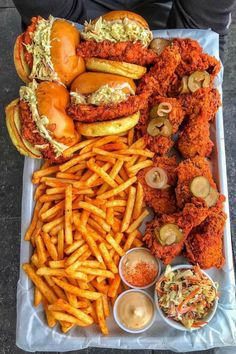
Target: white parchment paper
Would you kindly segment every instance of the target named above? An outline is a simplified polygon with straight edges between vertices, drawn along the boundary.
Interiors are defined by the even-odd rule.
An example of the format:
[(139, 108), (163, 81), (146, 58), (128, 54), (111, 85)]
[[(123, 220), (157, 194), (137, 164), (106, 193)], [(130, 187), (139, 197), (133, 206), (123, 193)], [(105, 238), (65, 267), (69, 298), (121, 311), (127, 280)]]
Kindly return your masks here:
[[(59, 326), (49, 330), (46, 324), (42, 307), (35, 309), (33, 305), (33, 285), (21, 269), (17, 292), (17, 312), (16, 345), (26, 351), (58, 351), (63, 352), (81, 349), (88, 347), (99, 347), (129, 349), (165, 349), (182, 352), (207, 349), (217, 347), (232, 346), (236, 345), (236, 316), (235, 283), (230, 230), (230, 222), (228, 217), (225, 230), (224, 247), (226, 262), (225, 266), (222, 270), (212, 269), (208, 271), (214, 280), (219, 282), (221, 296), (216, 314), (210, 323), (202, 329), (191, 332), (178, 331), (170, 327), (157, 315), (154, 325), (147, 332), (137, 335), (129, 334), (119, 329), (111, 316), (108, 322), (110, 333), (107, 337), (102, 336), (97, 326), (90, 326), (89, 328), (73, 329), (66, 335), (60, 332)], [(25, 242), (23, 238), (26, 230), (30, 222), (33, 208), (33, 186), (31, 182), (32, 172), (40, 166), (39, 161), (26, 158), (24, 168), (22, 206), (21, 247), (20, 260), (21, 264), (29, 261), (32, 251), (29, 242)], [(212, 158), (214, 176), (222, 193), (226, 196), (225, 211), (229, 215), (225, 152), (222, 107), (217, 114), (216, 122), (211, 132), (215, 146)], [(209, 30), (163, 30), (154, 32), (154, 37), (172, 38), (177, 37), (188, 37), (198, 40), (206, 52), (219, 58), (219, 35)], [(223, 75), (223, 68), (215, 83), (222, 94), (221, 87)], [(179, 258), (174, 263), (186, 262), (186, 260)]]

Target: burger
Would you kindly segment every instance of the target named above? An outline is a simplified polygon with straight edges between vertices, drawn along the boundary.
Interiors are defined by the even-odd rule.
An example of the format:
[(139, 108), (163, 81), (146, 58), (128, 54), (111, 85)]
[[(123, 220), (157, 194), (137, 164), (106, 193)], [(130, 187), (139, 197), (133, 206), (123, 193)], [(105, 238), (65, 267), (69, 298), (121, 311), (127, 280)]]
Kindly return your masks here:
[(69, 104), (69, 93), (64, 86), (58, 83), (46, 82), (46, 81), (38, 84), (35, 80), (27, 86), (21, 86), (19, 94), (20, 98), (11, 102), (6, 108), (6, 122), (9, 134), (12, 141), (15, 146), (20, 153), (26, 156), (36, 158), (43, 158), (55, 162), (63, 162), (63, 151), (78, 141), (79, 135), (76, 131), (73, 121), (66, 113), (66, 109)]
[(132, 79), (112, 74), (102, 73), (87, 72), (78, 76), (73, 82), (71, 86), (71, 104), (68, 110), (68, 114), (76, 121), (79, 122), (77, 129), (81, 135), (88, 136), (101, 136), (122, 133), (132, 128), (138, 123), (140, 115), (139, 111), (146, 107), (148, 94), (146, 92), (136, 95), (136, 85)]
[(16, 69), (19, 76), (26, 84), (34, 79), (38, 81), (58, 81), (68, 86), (76, 76), (85, 71), (85, 67), (84, 60), (80, 57), (76, 55), (76, 48), (80, 41), (80, 33), (73, 24), (65, 20), (57, 19), (51, 16), (46, 20), (39, 16), (37, 17), (33, 17), (31, 24), (24, 33), (18, 36), (14, 47), (14, 60)]
[(148, 24), (144, 18), (137, 14), (129, 11), (112, 11), (90, 22), (85, 22), (84, 29), (81, 33), (82, 41), (77, 47), (77, 55), (85, 58), (86, 66), (88, 70), (93, 71), (104, 72), (121, 75), (134, 79), (139, 79), (145, 74), (147, 66), (155, 62), (157, 55), (152, 49), (147, 49), (152, 39), (152, 33), (149, 28)]

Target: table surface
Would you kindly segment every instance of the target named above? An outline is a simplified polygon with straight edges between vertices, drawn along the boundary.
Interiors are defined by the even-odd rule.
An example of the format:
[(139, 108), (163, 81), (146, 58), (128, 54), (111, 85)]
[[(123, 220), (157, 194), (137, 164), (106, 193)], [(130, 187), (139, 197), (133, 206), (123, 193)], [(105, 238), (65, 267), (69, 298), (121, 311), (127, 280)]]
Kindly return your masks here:
[[(22, 181), (22, 177), (24, 158), (19, 155), (13, 147), (8, 136), (4, 120), (4, 106), (18, 96), (18, 90), (21, 83), (15, 72), (12, 56), (13, 45), (16, 37), (21, 32), (20, 22), (20, 18), (11, 0), (0, 0), (0, 41), (1, 45), (0, 68), (1, 103), (0, 148), (1, 155), (0, 166), (0, 220), (1, 240), (0, 248), (1, 252), (0, 269), (0, 326), (1, 330), (0, 339), (0, 353), (9, 354), (25, 353), (15, 346), (16, 301), (16, 290), (19, 268), (20, 228)], [(236, 72), (236, 24), (236, 10), (233, 17), (227, 45), (225, 66), (224, 83), (223, 87), (224, 93), (223, 103), (224, 107), (224, 123), (226, 146), (227, 167), (231, 218), (232, 237), (236, 229), (236, 211), (235, 207), (236, 199), (236, 180), (235, 176), (236, 166), (235, 158), (236, 154), (235, 134), (236, 132), (236, 80), (235, 78)], [(131, 350), (124, 351), (119, 350), (89, 348), (79, 352), (82, 354), (88, 353), (119, 354), (123, 353), (128, 354), (135, 353)], [(162, 351), (140, 350), (138, 354), (165, 353), (173, 353), (169, 351)], [(236, 241), (233, 240), (234, 255), (236, 255)], [(213, 354), (215, 350), (208, 350), (203, 353)], [(197, 354), (201, 352), (193, 352)]]

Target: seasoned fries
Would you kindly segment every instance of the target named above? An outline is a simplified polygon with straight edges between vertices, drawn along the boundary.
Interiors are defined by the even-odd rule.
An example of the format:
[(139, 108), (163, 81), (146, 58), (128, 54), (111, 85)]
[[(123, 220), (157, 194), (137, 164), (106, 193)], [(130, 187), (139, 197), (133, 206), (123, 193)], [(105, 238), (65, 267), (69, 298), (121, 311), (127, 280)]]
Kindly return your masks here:
[(62, 331), (66, 333), (75, 326), (83, 327), (97, 324), (104, 335), (109, 333), (106, 323), (106, 319), (110, 314), (110, 306), (122, 290), (118, 267), (119, 261), (126, 251), (133, 247), (143, 245), (138, 229), (148, 212), (144, 207), (142, 186), (137, 181), (136, 175), (140, 169), (151, 166), (153, 153), (146, 149), (143, 137), (134, 143), (134, 130), (130, 130), (125, 136), (111, 136), (81, 141), (76, 145), (65, 150), (64, 156), (69, 158), (68, 162), (55, 166), (45, 166), (33, 174), (32, 182), (38, 184), (35, 193), (35, 208), (32, 219), (25, 236), (25, 240), (31, 241), (34, 249), (30, 264), (24, 264), (23, 268), (35, 286), (34, 302), (35, 306), (43, 305), (48, 325), (52, 328), (58, 321)]

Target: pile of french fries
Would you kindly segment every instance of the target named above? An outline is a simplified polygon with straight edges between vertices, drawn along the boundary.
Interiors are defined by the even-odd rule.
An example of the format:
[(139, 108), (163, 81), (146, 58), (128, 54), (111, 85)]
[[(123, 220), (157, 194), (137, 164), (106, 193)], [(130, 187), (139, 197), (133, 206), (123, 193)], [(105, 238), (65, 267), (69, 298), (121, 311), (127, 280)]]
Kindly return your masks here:
[(25, 235), (25, 240), (32, 242), (33, 252), (30, 263), (24, 264), (23, 269), (35, 285), (34, 300), (34, 306), (43, 305), (49, 327), (54, 327), (58, 321), (64, 334), (75, 326), (85, 327), (94, 324), (98, 324), (103, 334), (108, 334), (106, 319), (110, 314), (110, 307), (122, 291), (122, 285), (118, 270), (119, 261), (126, 251), (133, 247), (139, 247), (143, 245), (142, 238), (139, 228), (144, 219), (148, 214), (143, 201), (143, 192), (142, 185), (137, 182), (137, 173), (143, 168), (152, 166), (153, 153), (146, 149), (143, 137), (134, 143), (134, 133), (132, 129), (124, 136), (109, 136), (81, 141), (64, 152), (64, 156), (70, 159), (61, 165), (50, 166), (46, 161), (39, 170), (33, 173), (32, 182), (37, 185), (34, 196), (35, 202), (35, 207), (31, 223)]

